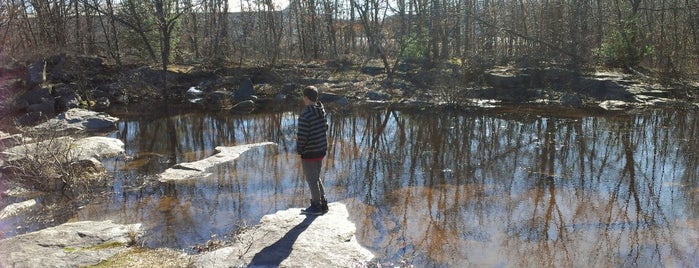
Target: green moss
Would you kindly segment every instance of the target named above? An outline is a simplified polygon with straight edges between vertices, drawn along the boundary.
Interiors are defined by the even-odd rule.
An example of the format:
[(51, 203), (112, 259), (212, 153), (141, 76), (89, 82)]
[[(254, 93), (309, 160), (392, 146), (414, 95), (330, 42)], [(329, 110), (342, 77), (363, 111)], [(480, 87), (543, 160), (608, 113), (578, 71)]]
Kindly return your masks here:
[(72, 253), (80, 251), (94, 251), (113, 248), (121, 247), (125, 246), (125, 243), (113, 241), (114, 242), (109, 242), (96, 245), (93, 246), (80, 248), (66, 247), (62, 250), (67, 253)]
[(192, 259), (187, 255), (182, 255), (182, 253), (171, 249), (150, 249), (138, 247), (132, 247), (125, 250), (112, 257), (97, 264), (86, 267), (93, 268), (120, 267), (133, 267), (137, 268), (142, 267), (166, 267), (181, 268), (190, 267), (192, 263)]
[(114, 242), (109, 242), (100, 244), (93, 246), (85, 248), (82, 249), (86, 250), (98, 250), (114, 248), (121, 247), (125, 246), (125, 243), (113, 241)]

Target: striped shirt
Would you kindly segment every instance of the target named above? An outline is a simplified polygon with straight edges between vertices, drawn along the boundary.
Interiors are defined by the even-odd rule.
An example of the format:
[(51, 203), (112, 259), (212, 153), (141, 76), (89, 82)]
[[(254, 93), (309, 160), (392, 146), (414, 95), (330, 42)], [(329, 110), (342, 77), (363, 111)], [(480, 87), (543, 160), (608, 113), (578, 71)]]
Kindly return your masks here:
[(316, 105), (308, 105), (301, 114), (298, 119), (297, 138), (297, 153), (301, 155), (302, 159), (316, 159), (324, 157), (327, 151), (327, 138), (326, 133), (328, 128), (324, 106), (320, 102), (316, 102)]

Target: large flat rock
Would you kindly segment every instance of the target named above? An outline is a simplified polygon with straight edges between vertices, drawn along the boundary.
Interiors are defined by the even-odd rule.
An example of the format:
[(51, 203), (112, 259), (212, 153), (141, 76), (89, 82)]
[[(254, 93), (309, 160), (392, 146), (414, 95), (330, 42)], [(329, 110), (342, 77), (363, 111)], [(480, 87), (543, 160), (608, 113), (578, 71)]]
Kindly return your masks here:
[(207, 171), (211, 168), (221, 164), (235, 160), (243, 153), (253, 148), (262, 146), (275, 145), (275, 143), (269, 142), (264, 142), (260, 143), (250, 144), (228, 147), (222, 146), (215, 147), (216, 153), (209, 157), (196, 161), (177, 164), (160, 174), (159, 179), (161, 182), (172, 181), (186, 180), (206, 177), (211, 174)]
[(301, 208), (293, 208), (264, 216), (256, 227), (247, 230), (236, 236), (233, 245), (200, 255), (194, 263), (194, 267), (325, 267), (361, 267), (374, 258), (373, 254), (358, 243), (355, 236), (356, 226), (347, 219), (349, 215), (346, 206), (341, 203), (330, 203), (329, 212), (321, 216), (315, 216), (301, 215)]
[(60, 160), (67, 162), (81, 160), (87, 160), (92, 158), (99, 159), (116, 156), (125, 152), (123, 141), (113, 138), (96, 136), (77, 139), (67, 136), (65, 136), (43, 141), (15, 146), (4, 151), (0, 152), (0, 156), (4, 157), (5, 161), (32, 160), (38, 158), (55, 157), (57, 153), (60, 156), (65, 158)]
[(54, 118), (34, 127), (35, 130), (42, 131), (73, 133), (89, 132), (110, 130), (116, 128), (116, 123), (119, 119), (108, 114), (100, 112), (92, 111), (80, 108), (74, 108), (60, 114)]
[(34, 232), (20, 235), (0, 240), (0, 267), (79, 267), (96, 264), (113, 256), (126, 249), (126, 245), (140, 234), (140, 224), (122, 225), (107, 221), (96, 222), (92, 221), (83, 221), (64, 224)]

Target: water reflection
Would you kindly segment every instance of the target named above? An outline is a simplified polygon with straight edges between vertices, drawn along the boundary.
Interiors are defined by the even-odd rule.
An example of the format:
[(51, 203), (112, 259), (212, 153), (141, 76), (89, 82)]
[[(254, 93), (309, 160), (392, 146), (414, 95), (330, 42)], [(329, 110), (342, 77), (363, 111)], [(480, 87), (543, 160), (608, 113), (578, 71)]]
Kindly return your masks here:
[[(348, 205), (352, 221), (357, 224), (359, 241), (387, 262), (407, 261), (418, 266), (691, 266), (699, 264), (699, 219), (697, 175), (699, 171), (699, 124), (696, 111), (660, 110), (609, 116), (574, 114), (561, 116), (515, 107), (506, 109), (482, 111), (419, 111), (363, 110), (331, 113), (329, 135), (331, 147), (324, 164), (324, 177), (330, 200), (340, 200)], [(118, 160), (110, 163), (116, 177), (113, 194), (77, 212), (76, 220), (113, 220), (126, 223), (143, 222), (147, 232), (148, 245), (188, 248), (215, 235), (223, 235), (245, 221), (254, 224), (263, 215), (287, 208), (304, 206), (309, 196), (300, 173), (300, 163), (293, 149), (297, 110), (292, 108), (289, 112), (274, 112), (251, 115), (209, 114), (184, 114), (171, 117), (172, 126), (168, 127), (166, 119), (125, 119), (114, 136), (123, 140), (134, 160)], [(174, 162), (194, 161), (212, 155), (214, 146), (253, 143), (275, 141), (279, 146), (258, 148), (243, 154), (240, 159), (216, 169), (208, 178), (186, 183), (158, 183), (153, 177)], [(168, 142), (173, 130), (177, 138), (176, 143)]]

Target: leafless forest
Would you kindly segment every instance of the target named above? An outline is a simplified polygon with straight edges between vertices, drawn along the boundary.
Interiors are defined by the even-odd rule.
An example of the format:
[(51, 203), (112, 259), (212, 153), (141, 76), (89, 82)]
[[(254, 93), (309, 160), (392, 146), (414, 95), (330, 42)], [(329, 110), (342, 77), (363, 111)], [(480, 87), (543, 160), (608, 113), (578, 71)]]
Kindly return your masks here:
[[(119, 65), (136, 63), (159, 64), (166, 68), (170, 64), (246, 64), (272, 66), (286, 60), (315, 60), (336, 59), (350, 55), (364, 59), (380, 59), (389, 73), (402, 61), (416, 60), (428, 64), (450, 62), (465, 66), (491, 66), (495, 64), (553, 62), (577, 68), (585, 68), (601, 66), (630, 68), (667, 77), (686, 77), (697, 73), (699, 41), (699, 0), (388, 0), (294, 0), (284, 6), (275, 5), (271, 0), (1, 0), (0, 5), (0, 61), (6, 64), (13, 61), (24, 61), (57, 53), (99, 55)], [(240, 10), (232, 11), (232, 5), (244, 7)]]

